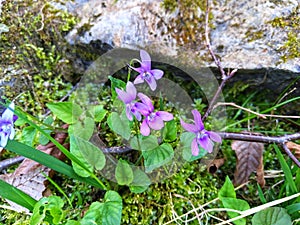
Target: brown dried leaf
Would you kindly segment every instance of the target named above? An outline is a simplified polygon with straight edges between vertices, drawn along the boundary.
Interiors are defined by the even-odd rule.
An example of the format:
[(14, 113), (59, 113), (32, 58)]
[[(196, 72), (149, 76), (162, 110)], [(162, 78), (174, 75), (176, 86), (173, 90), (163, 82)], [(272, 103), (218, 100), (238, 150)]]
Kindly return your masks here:
[[(13, 173), (2, 175), (0, 175), (0, 179), (5, 181), (23, 191), (35, 199), (38, 200), (43, 197), (46, 192), (49, 194), (47, 191), (47, 187), (48, 183), (47, 180), (42, 173), (46, 174), (47, 176), (52, 177), (54, 173), (52, 170), (32, 160), (26, 158)], [(54, 144), (50, 142), (46, 146), (40, 145), (36, 149), (40, 150), (57, 158), (62, 160), (66, 157), (62, 153)], [(54, 138), (62, 145), (67, 137), (67, 133), (57, 133)], [(28, 212), (28, 210), (10, 201), (8, 201), (11, 206), (17, 211), (21, 212), (22, 211)]]
[(286, 145), (290, 150), (291, 151), (292, 151), (297, 159), (300, 159), (300, 145), (293, 142), (287, 142)]
[(262, 160), (263, 156), (262, 155), (264, 147), (265, 146), (261, 143), (253, 142), (237, 141), (233, 141), (231, 146), (232, 148), (235, 152), (237, 156), (237, 160), (236, 169), (234, 176), (234, 185), (237, 186), (246, 182), (247, 182), (251, 173), (258, 170), (259, 168), (260, 178), (259, 176), (260, 181), (259, 182), (260, 184), (264, 184), (262, 180), (260, 179), (263, 179), (263, 169)]
[(257, 169), (257, 179), (256, 177), (258, 184), (262, 187), (266, 186), (265, 185), (264, 172), (263, 157), (261, 157), (261, 160), (259, 165)]

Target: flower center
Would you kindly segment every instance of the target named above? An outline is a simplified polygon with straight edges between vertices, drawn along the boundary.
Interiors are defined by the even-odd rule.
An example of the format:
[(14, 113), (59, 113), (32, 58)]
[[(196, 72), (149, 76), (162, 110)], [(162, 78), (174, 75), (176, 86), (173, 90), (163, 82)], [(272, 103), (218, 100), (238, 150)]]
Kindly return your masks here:
[(148, 115), (147, 119), (148, 117), (148, 121), (151, 121), (156, 117), (156, 113), (150, 113), (152, 114)]
[(11, 133), (11, 129), (12, 125), (10, 124), (3, 124), (0, 128), (0, 132), (3, 132), (5, 136)]
[(151, 80), (150, 79), (152, 75), (151, 73), (147, 71), (148, 72), (144, 72), (143, 74), (143, 78), (147, 80)]
[(208, 136), (207, 135), (205, 130), (203, 130), (197, 133), (197, 139), (199, 140), (203, 138), (204, 136)]

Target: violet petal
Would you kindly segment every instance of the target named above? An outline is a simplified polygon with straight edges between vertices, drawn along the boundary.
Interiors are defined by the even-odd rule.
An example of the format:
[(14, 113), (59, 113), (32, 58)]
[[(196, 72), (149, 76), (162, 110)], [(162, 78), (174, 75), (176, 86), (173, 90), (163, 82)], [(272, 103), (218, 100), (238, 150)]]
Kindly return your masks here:
[(213, 149), (213, 145), (211, 141), (207, 135), (203, 136), (202, 138), (198, 139), (198, 142), (202, 148), (206, 150), (208, 153), (212, 153)]
[(133, 98), (132, 99), (133, 101), (136, 97), (137, 92), (135, 87), (133, 83), (132, 82), (128, 82), (126, 86), (126, 91), (129, 96)]
[(209, 135), (209, 137), (212, 141), (221, 143), (222, 141), (222, 139), (220, 135), (216, 133), (211, 131), (209, 131), (205, 132)]
[(160, 117), (156, 116), (150, 121), (149, 119), (148, 122), (149, 127), (155, 130), (159, 130), (163, 128), (164, 127), (164, 123), (162, 119)]
[(126, 115), (129, 120), (132, 121), (133, 119), (131, 111), (131, 109), (130, 105), (127, 105), (126, 108)]
[(154, 107), (150, 98), (147, 96), (141, 93), (138, 93), (138, 96), (143, 103), (147, 106), (149, 112), (153, 112), (154, 108)]
[(164, 73), (162, 70), (156, 69), (155, 69), (151, 70), (151, 72), (152, 74), (156, 80), (161, 79)]
[(169, 121), (173, 119), (173, 115), (171, 113), (163, 111), (159, 111), (155, 113), (157, 114), (155, 115), (157, 115), (161, 118), (162, 118), (163, 121)]
[(118, 88), (115, 88), (116, 94), (117, 92), (118, 97), (122, 102), (123, 100), (123, 103), (127, 104), (131, 102), (131, 101), (135, 99), (133, 98), (132, 97), (132, 96), (128, 94), (124, 91)]
[(136, 103), (135, 104), (135, 109), (141, 113), (142, 115), (147, 116), (152, 112), (150, 111), (149, 111), (148, 107), (143, 103), (138, 102)]
[(181, 125), (186, 131), (196, 133), (199, 131), (198, 126), (197, 128), (194, 124), (190, 124), (186, 123), (181, 119), (180, 120)]
[(197, 126), (200, 131), (204, 129), (204, 126), (202, 121), (201, 116), (199, 112), (199, 111), (194, 109), (193, 111), (192, 109), (192, 115), (193, 113), (195, 125)]
[(8, 139), (8, 135), (6, 135), (2, 132), (0, 133), (0, 137), (1, 141), (0, 139), (0, 145), (1, 147), (5, 147), (7, 143)]
[(152, 91), (154, 91), (156, 89), (157, 85), (156, 81), (153, 76), (149, 76), (151, 77), (149, 79), (145, 79), (149, 86)]
[(144, 83), (144, 79), (142, 75), (139, 75), (135, 78), (134, 83), (135, 84), (137, 84)]
[(15, 134), (15, 130), (12, 126), (11, 128), (9, 138), (11, 140), (14, 138)]
[(150, 132), (150, 129), (147, 123), (146, 119), (144, 119), (140, 127), (140, 131), (143, 136), (149, 136)]
[(14, 111), (13, 113), (14, 108), (14, 104), (15, 103), (11, 102), (7, 109), (3, 112), (2, 116), (2, 120), (5, 121), (10, 122), (11, 124), (13, 123), (13, 119)]
[(142, 67), (147, 71), (149, 71), (151, 68), (151, 58), (149, 54), (145, 51), (144, 50), (140, 50), (140, 55), (142, 62)]
[(199, 148), (198, 143), (196, 138), (194, 138), (191, 144), (192, 155), (194, 156), (198, 156), (199, 152)]

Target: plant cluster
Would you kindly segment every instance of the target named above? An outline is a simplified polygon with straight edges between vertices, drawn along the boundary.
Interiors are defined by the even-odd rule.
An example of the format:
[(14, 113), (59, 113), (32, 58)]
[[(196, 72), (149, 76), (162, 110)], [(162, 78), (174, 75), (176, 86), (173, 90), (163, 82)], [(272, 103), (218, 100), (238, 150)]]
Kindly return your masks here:
[[(208, 49), (221, 73), (222, 81), (207, 108), (200, 100), (196, 100), (192, 111), (193, 119), (191, 123), (175, 109), (171, 103), (160, 95), (152, 98), (150, 94), (156, 90), (166, 71), (152, 67), (150, 55), (144, 50), (140, 51), (140, 59), (132, 59), (128, 66), (127, 81), (110, 76), (111, 89), (100, 102), (84, 106), (76, 94), (69, 101), (59, 102), (44, 102), (54, 118), (48, 117), (41, 121), (27, 113), (22, 107), (15, 107), (15, 100), (2, 103), (5, 108), (0, 119), (0, 150), (5, 149), (28, 158), (57, 172), (64, 177), (64, 181), (59, 184), (44, 172), (43, 174), (56, 190), (58, 194), (39, 199), (35, 199), (20, 189), (0, 178), (0, 195), (5, 199), (12, 201), (31, 213), (29, 224), (64, 224), (69, 225), (92, 224), (149, 224), (153, 223), (164, 224), (178, 223), (183, 224), (226, 224), (232, 222), (237, 225), (254, 224), (289, 224), (299, 222), (300, 200), (300, 163), (297, 158), (299, 146), (291, 141), (300, 139), (300, 133), (286, 134), (284, 128), (277, 126), (275, 133), (282, 136), (268, 136), (248, 133), (219, 132), (210, 130), (211, 113), (217, 105), (216, 100), (220, 94), (227, 80), (233, 76), (236, 70), (226, 73), (220, 62), (211, 49), (208, 36), (208, 21), (209, 13), (207, 9), (205, 33)], [(284, 178), (282, 185), (273, 186), (279, 194), (263, 192), (263, 184), (257, 186), (257, 190), (247, 190), (258, 193), (261, 205), (250, 208), (251, 202), (242, 198), (241, 186), (236, 188), (227, 176), (224, 185), (218, 190), (216, 179), (213, 175), (205, 175), (209, 179), (203, 179), (203, 169), (197, 160), (205, 160), (213, 155), (217, 142), (229, 149), (229, 144), (226, 139), (244, 141), (243, 146), (248, 146), (253, 142), (268, 143), (270, 148), (275, 150)], [(256, 112), (255, 108), (247, 107), (253, 95), (243, 101), (243, 106), (224, 103), (239, 108), (237, 113), (229, 114), (232, 118), (224, 130), (235, 127), (236, 131), (245, 123), (255, 118), (265, 118), (277, 116), (272, 113), (280, 107), (300, 99), (296, 97), (283, 101), (282, 98), (272, 106), (260, 112)], [(241, 156), (246, 165), (255, 166), (257, 173), (262, 172), (263, 159), (267, 163), (275, 155), (270, 155), (262, 159), (262, 145), (251, 149), (236, 147), (235, 151), (245, 150), (249, 153)], [(46, 71), (52, 71), (56, 65), (55, 48), (50, 51), (48, 55), (37, 46), (25, 46), (33, 50), (42, 61)], [(49, 143), (65, 155), (66, 160), (61, 160), (34, 147), (39, 143), (45, 146)], [(52, 135), (61, 132), (67, 137), (62, 141)], [(16, 134), (14, 126), (22, 126), (22, 134)], [(98, 92), (91, 82), (87, 87), (91, 92)], [(290, 159), (285, 159), (278, 146), (282, 148)], [(42, 16), (39, 21), (42, 29), (46, 19)], [(48, 6), (46, 3), (41, 9), (42, 15)], [(228, 170), (233, 169), (233, 165), (224, 165)], [(252, 152), (258, 149), (260, 152), (259, 157)], [(232, 157), (225, 149), (222, 154)], [(218, 162), (210, 166), (218, 168)], [(144, 86), (143, 91), (138, 91), (140, 86)], [(246, 169), (247, 179), (250, 169)], [(138, 74), (132, 79), (134, 72)], [(174, 179), (166, 179), (170, 175)], [(84, 92), (82, 98), (87, 98)], [(59, 127), (62, 122), (65, 126)], [(7, 218), (6, 222), (13, 219)]]

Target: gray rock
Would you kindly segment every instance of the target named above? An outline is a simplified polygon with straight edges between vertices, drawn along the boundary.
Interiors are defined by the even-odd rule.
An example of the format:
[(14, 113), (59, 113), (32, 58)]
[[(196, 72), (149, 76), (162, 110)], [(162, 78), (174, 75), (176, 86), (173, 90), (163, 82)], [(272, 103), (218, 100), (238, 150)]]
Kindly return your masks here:
[[(269, 22), (276, 18), (290, 15), (299, 3), (297, 0), (276, 1), (264, 0), (257, 0), (227, 1), (219, 0), (212, 8), (212, 12), (214, 16), (213, 24), (215, 27), (211, 33), (212, 44), (223, 63), (224, 67), (235, 68), (249, 69), (274, 68), (288, 70), (294, 72), (300, 72), (300, 63), (299, 58), (289, 60), (286, 62), (281, 61), (282, 52), (278, 51), (284, 44), (287, 39), (287, 33), (284, 28), (273, 27)], [(251, 36), (259, 34), (263, 37), (251, 40)]]
[[(285, 42), (287, 38), (287, 32), (279, 28), (275, 28), (268, 22), (277, 17), (288, 16), (299, 3), (297, 0), (278, 1), (264, 0), (253, 0), (232, 1), (219, 0), (211, 7), (214, 18), (212, 21), (214, 28), (211, 32), (211, 41), (216, 53), (222, 60), (224, 67), (248, 69), (275, 68), (289, 70), (293, 72), (300, 72), (299, 63), (299, 58), (290, 60), (284, 62), (280, 60), (281, 54), (278, 50)], [(73, 31), (67, 36), (67, 40), (71, 43), (88, 43), (93, 40), (99, 40), (114, 47), (124, 47), (133, 49), (142, 48), (150, 48), (155, 45), (155, 51), (170, 55), (175, 55), (182, 51), (182, 48), (178, 48), (178, 43), (168, 30), (169, 22), (174, 18), (180, 16), (178, 10), (171, 13), (162, 8), (160, 0), (140, 0), (128, 1), (124, 0), (114, 1), (105, 1), (92, 0), (88, 1), (76, 1), (71, 8), (82, 20)], [(249, 36), (258, 32), (263, 33), (261, 38), (254, 40), (250, 40)], [(202, 42), (202, 46), (195, 49), (195, 54), (204, 54)], [(90, 27), (87, 31), (81, 32), (82, 27), (88, 24)]]
[[(265, 81), (257, 86), (272, 88), (275, 92), (279, 93), (292, 82), (294, 78), (300, 76), (300, 58), (295, 58), (284, 61), (281, 57), (286, 53), (279, 50), (287, 40), (288, 28), (275, 27), (269, 22), (276, 18), (290, 15), (299, 4), (298, 0), (279, 1), (273, 0), (243, 0), (239, 1), (231, 0), (218, 0), (210, 7), (214, 18), (211, 22), (212, 28), (210, 32), (211, 43), (216, 55), (221, 61), (224, 68), (239, 68), (237, 79), (248, 80), (255, 79)], [(206, 48), (203, 33), (196, 33), (196, 42), (192, 45), (187, 44), (182, 46), (181, 40), (173, 35), (182, 33), (172, 23), (183, 15), (178, 9), (171, 12), (163, 8), (160, 0), (135, 0), (101, 1), (97, 0), (83, 1), (78, 0), (69, 5), (69, 9), (78, 16), (81, 20), (74, 29), (66, 37), (70, 44), (87, 44), (97, 40), (104, 46), (110, 46), (114, 48), (145, 49), (152, 53), (175, 57), (184, 64), (194, 65), (200, 62), (206, 67), (215, 67)], [(198, 16), (203, 17), (205, 13), (199, 9)], [(212, 70), (217, 73), (216, 69)], [(191, 18), (195, 16), (191, 14)]]

